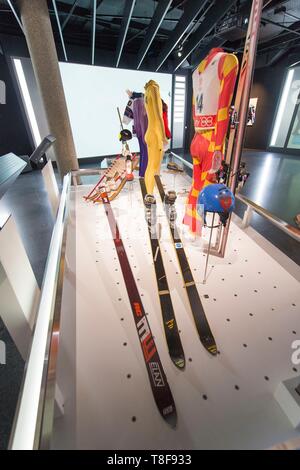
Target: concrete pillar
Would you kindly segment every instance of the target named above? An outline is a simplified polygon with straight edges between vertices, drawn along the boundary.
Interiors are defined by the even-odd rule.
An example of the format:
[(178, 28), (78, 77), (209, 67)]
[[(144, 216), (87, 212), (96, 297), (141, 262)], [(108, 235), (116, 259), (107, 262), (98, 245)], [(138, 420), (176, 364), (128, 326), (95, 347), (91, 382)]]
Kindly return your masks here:
[(78, 169), (78, 164), (69, 117), (59, 68), (58, 59), (47, 4), (47, 0), (19, 0), (18, 4), (20, 9), (21, 18), (27, 43), (31, 58), (36, 79), (41, 95), (44, 106), (50, 133), (55, 136), (57, 140), (54, 145), (54, 152), (61, 177), (62, 177), (71, 170)]

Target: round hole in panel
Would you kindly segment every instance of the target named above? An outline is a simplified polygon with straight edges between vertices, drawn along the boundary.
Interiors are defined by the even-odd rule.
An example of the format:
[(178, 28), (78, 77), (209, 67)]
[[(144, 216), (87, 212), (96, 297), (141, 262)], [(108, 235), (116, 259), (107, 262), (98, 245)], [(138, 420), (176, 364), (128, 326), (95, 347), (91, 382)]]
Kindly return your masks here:
[(127, 346), (127, 342), (123, 342), (123, 346)]
[(229, 322), (230, 322), (230, 318), (227, 318), (226, 321)]
[(268, 340), (271, 341), (274, 339), (272, 337), (268, 337)]
[(253, 317), (255, 315), (253, 313), (249, 313), (249, 316)]
[(132, 422), (136, 422), (137, 418), (134, 416), (131, 418)]
[(269, 381), (269, 377), (267, 376), (266, 376), (263, 378), (267, 381)]
[(237, 385), (236, 384), (234, 388), (237, 390), (239, 390), (241, 388)]
[(247, 344), (245, 342), (243, 345), (244, 348), (247, 348)]
[(127, 378), (130, 379), (131, 378), (131, 374), (129, 374), (131, 373), (127, 374)]
[(296, 367), (294, 367), (291, 369), (295, 372), (299, 372), (298, 371)]
[(208, 399), (207, 395), (203, 394), (205, 395), (202, 395), (203, 400), (207, 400)]
[(292, 332), (295, 336), (297, 333), (294, 329)]
[(124, 321), (124, 318), (122, 316), (120, 320), (123, 321)]
[(188, 360), (190, 361), (188, 362), (192, 362), (192, 358), (190, 356)]

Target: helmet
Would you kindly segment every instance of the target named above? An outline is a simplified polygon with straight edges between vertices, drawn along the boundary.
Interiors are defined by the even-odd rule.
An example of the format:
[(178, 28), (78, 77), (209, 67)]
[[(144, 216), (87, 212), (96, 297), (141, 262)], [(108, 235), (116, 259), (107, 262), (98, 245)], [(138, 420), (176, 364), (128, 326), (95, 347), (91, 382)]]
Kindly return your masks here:
[(233, 194), (229, 188), (223, 184), (210, 184), (203, 189), (200, 193), (198, 199), (198, 205), (202, 205), (204, 209), (204, 215), (208, 212), (217, 213), (219, 214), (221, 222), (225, 225), (229, 215), (234, 209), (234, 205), (235, 199)]
[(124, 142), (132, 139), (132, 134), (130, 130), (126, 129), (122, 129), (119, 134), (119, 141), (120, 141)]

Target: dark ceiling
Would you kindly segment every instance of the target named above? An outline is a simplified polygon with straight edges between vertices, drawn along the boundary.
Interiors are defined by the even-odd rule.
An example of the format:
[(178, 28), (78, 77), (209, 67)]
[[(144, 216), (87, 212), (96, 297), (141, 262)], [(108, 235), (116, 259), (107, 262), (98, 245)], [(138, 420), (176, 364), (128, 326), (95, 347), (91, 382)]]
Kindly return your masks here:
[[(167, 71), (171, 72), (195, 67), (210, 48), (220, 45), (230, 51), (241, 51), (246, 33), (246, 24), (252, 0), (48, 0), (49, 11), (60, 60), (68, 60), (74, 62), (93, 63), (99, 65), (117, 66), (138, 69)], [(265, 63), (273, 62), (283, 56), (298, 49), (300, 45), (300, 0), (265, 0), (260, 32), (258, 55), (265, 58)], [(11, 5), (19, 16), (17, 0), (0, 0), (0, 41), (16, 43), (16, 38), (24, 42), (23, 33), (13, 13)], [(59, 27), (62, 33), (63, 45), (60, 34)]]

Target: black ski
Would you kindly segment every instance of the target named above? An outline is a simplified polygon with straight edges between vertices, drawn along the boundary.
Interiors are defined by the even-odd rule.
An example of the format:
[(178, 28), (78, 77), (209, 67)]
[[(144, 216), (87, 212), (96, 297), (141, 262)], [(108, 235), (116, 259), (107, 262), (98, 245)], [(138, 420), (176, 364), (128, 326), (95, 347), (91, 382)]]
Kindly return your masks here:
[(158, 353), (145, 312), (130, 265), (113, 211), (107, 194), (104, 188), (101, 195), (104, 208), (110, 227), (117, 253), (129, 299), (140, 343), (154, 398), (161, 415), (172, 427), (176, 427), (177, 417), (175, 403)]
[[(153, 260), (161, 308), (163, 322), (167, 345), (171, 359), (176, 366), (182, 370), (185, 366), (185, 358), (173, 307), (167, 279), (164, 267), (158, 236), (157, 235), (154, 203), (150, 209), (146, 207), (146, 216)], [(144, 178), (140, 178), (140, 184), (144, 202), (147, 193)]]
[(178, 231), (176, 228), (176, 214), (174, 205), (175, 199), (172, 204), (166, 196), (160, 177), (156, 174), (155, 179), (156, 183), (162, 202), (164, 206), (170, 229), (174, 245), (181, 271), (184, 283), (198, 334), (199, 334), (200, 340), (209, 353), (213, 355), (217, 355), (217, 346), (204, 311), (203, 307), (185, 252), (182, 242), (178, 235)]

